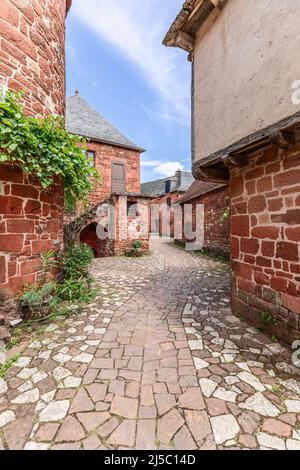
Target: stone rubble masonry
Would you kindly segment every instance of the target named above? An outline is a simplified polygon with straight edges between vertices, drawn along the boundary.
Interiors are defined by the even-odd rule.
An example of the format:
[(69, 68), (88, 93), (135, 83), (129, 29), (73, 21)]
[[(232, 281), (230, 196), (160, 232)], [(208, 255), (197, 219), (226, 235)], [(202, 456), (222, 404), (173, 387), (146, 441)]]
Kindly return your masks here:
[[(65, 20), (67, 12), (71, 5), (71, 0), (0, 0), (0, 84), (16, 91), (24, 90), (25, 110), (30, 115), (64, 114), (65, 108)], [(0, 309), (7, 319), (16, 315), (15, 303), (12, 299), (25, 283), (32, 283), (36, 281), (40, 270), (39, 254), (46, 251), (59, 248), (63, 239), (63, 185), (59, 183), (49, 191), (44, 191), (32, 177), (25, 176), (19, 166), (0, 165)]]
[[(37, 279), (41, 268), (40, 254), (47, 251), (61, 249), (63, 242), (63, 213), (64, 201), (63, 188), (61, 184), (57, 184), (49, 190), (43, 190), (38, 183), (30, 176), (24, 175), (20, 167), (1, 164), (0, 169), (0, 311), (4, 304), (5, 299), (15, 295), (25, 283), (34, 283)], [(5, 312), (1, 312), (13, 316), (14, 312)]]
[[(205, 228), (204, 237), (204, 248), (216, 253), (230, 253), (230, 217), (224, 219), (224, 213), (230, 206), (230, 199), (228, 187), (222, 187), (222, 188), (212, 191), (184, 203), (193, 205), (192, 211), (193, 219), (193, 230), (196, 230), (196, 207), (199, 203), (204, 205)], [(187, 241), (183, 237), (180, 241)], [(183, 206), (183, 218), (184, 216), (184, 204)]]
[(266, 326), (270, 332), (288, 343), (298, 338), (300, 330), (300, 168), (300, 145), (295, 145), (287, 151), (271, 147), (250, 160), (246, 167), (231, 170), (230, 186), (232, 205), (232, 230), (231, 245), (232, 267), (232, 303), (234, 312), (243, 316), (256, 325), (261, 325), (261, 312), (271, 312), (276, 322), (271, 322)]
[(66, 14), (71, 2), (67, 0), (1, 0), (0, 9), (0, 84), (5, 85), (16, 91), (23, 90), (25, 93), (26, 109), (28, 113), (33, 115), (58, 114), (63, 115), (65, 108), (65, 22)]

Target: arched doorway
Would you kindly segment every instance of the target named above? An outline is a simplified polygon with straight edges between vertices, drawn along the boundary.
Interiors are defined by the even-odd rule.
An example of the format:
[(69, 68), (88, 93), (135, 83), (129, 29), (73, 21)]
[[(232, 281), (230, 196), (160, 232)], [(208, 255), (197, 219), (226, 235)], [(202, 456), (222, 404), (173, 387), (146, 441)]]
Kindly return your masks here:
[(87, 244), (93, 250), (95, 258), (105, 257), (109, 255), (107, 251), (107, 244), (108, 240), (102, 240), (98, 238), (97, 233), (97, 223), (95, 222), (84, 228), (80, 234), (80, 242), (83, 243)]

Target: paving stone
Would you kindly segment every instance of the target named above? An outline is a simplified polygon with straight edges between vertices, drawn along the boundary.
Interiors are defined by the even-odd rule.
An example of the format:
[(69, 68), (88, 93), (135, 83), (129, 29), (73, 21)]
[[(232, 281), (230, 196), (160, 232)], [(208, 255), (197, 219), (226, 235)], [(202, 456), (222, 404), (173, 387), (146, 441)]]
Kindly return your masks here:
[(99, 438), (94, 434), (95, 435), (91, 435), (85, 439), (84, 439), (82, 443), (83, 447), (84, 450), (91, 451), (98, 449), (101, 446), (101, 442)]
[(37, 388), (30, 390), (18, 396), (14, 399), (12, 401), (13, 404), (22, 404), (35, 403), (38, 401), (39, 397), (39, 392), (38, 388)]
[(170, 443), (173, 437), (176, 433), (182, 426), (184, 424), (184, 420), (178, 411), (173, 409), (158, 420), (158, 424), (157, 437), (160, 442), (166, 444)]
[(70, 413), (75, 413), (94, 410), (94, 404), (87, 392), (84, 388), (81, 388), (77, 393), (71, 404)]
[(5, 411), (2, 413), (0, 413), (0, 428), (8, 424), (16, 419), (16, 417), (13, 411), (7, 410), (9, 411)]
[(199, 379), (199, 382), (202, 392), (205, 397), (211, 397), (212, 393), (213, 394), (217, 387), (218, 386), (216, 382), (215, 382), (210, 379), (206, 378), (203, 378)]
[(77, 416), (79, 420), (83, 425), (87, 432), (90, 432), (97, 428), (110, 419), (110, 414), (107, 412), (87, 412), (85, 413), (78, 413)]
[(215, 440), (217, 444), (221, 444), (231, 439), (235, 438), (238, 433), (240, 432), (240, 428), (236, 419), (231, 415), (222, 415), (215, 417), (211, 418), (211, 423)]
[(60, 428), (55, 440), (55, 442), (59, 443), (64, 442), (74, 442), (82, 440), (85, 436), (85, 432), (78, 420), (71, 416), (68, 416), (64, 421)]
[(257, 439), (260, 445), (266, 448), (278, 450), (285, 450), (285, 444), (284, 440), (275, 436), (269, 436), (271, 435), (264, 433), (260, 432), (258, 433), (257, 434)]
[(155, 400), (159, 415), (162, 416), (176, 405), (176, 401), (174, 395), (168, 394), (156, 394), (155, 396)]
[(20, 418), (8, 424), (3, 430), (3, 434), (8, 446), (9, 450), (22, 450), (25, 444), (29, 440), (32, 429), (34, 425), (34, 417), (30, 416)]
[(1, 377), (0, 380), (0, 395), (5, 393), (7, 390), (8, 389), (7, 384)]
[(70, 405), (69, 401), (65, 400), (60, 400), (62, 401), (56, 401), (52, 402), (42, 410), (38, 419), (42, 422), (47, 422), (58, 421), (64, 419), (69, 409)]
[(225, 414), (227, 411), (226, 402), (225, 402), (222, 400), (215, 398), (209, 398), (206, 400), (207, 410), (209, 415), (212, 416), (217, 416)]
[(257, 412), (258, 413), (264, 416), (275, 417), (279, 415), (280, 413), (279, 409), (274, 405), (260, 393), (259, 392), (248, 398), (245, 402), (240, 404), (240, 408), (246, 409)]
[(94, 383), (85, 387), (88, 393), (92, 399), (94, 403), (104, 400), (107, 390), (107, 386), (103, 384)]
[(249, 434), (241, 434), (239, 437), (239, 443), (244, 447), (248, 449), (254, 449), (257, 447), (257, 443), (255, 438)]
[(284, 404), (285, 404), (286, 407), (288, 412), (291, 413), (300, 413), (300, 400), (285, 400)]
[(157, 446), (156, 445), (156, 423), (154, 419), (139, 419), (137, 426), (136, 446), (135, 448), (139, 450), (156, 450)]
[(205, 404), (200, 390), (199, 387), (194, 387), (189, 389), (179, 397), (178, 404), (179, 407), (186, 409), (197, 410), (201, 410), (205, 408)]
[(190, 431), (191, 431), (193, 437), (196, 442), (202, 441), (208, 437), (211, 433), (211, 428), (207, 413), (206, 411), (194, 411), (186, 410), (185, 413), (186, 422)]
[(273, 419), (268, 419), (264, 421), (262, 425), (262, 431), (263, 431), (270, 434), (274, 434), (278, 436), (285, 437), (291, 437), (292, 435), (292, 427), (286, 424), (281, 421)]
[(108, 443), (112, 445), (124, 446), (129, 447), (133, 447), (135, 443), (136, 422), (132, 420), (129, 420), (125, 419), (118, 427), (109, 438)]
[(34, 436), (34, 440), (37, 442), (49, 442), (53, 441), (57, 431), (59, 427), (59, 423), (49, 423), (45, 424), (42, 424), (38, 430), (38, 431)]
[(188, 426), (183, 426), (174, 437), (175, 448), (178, 450), (196, 450), (197, 446), (194, 441), (187, 427)]
[(138, 400), (119, 396), (115, 396), (111, 404), (110, 412), (113, 414), (123, 417), (123, 418), (134, 419), (137, 417), (138, 404)]
[(114, 430), (119, 424), (118, 418), (114, 417), (102, 425), (97, 429), (97, 433), (102, 437), (106, 437), (111, 434)]

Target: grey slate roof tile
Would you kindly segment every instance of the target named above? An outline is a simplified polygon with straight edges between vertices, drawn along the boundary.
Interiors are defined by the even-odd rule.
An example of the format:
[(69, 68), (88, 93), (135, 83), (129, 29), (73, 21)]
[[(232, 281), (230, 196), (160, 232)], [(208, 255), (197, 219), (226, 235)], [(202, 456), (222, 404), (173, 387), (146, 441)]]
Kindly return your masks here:
[(159, 196), (165, 194), (165, 183), (171, 180), (171, 192), (176, 191), (184, 193), (190, 186), (193, 183), (194, 179), (191, 173), (185, 172), (181, 172), (179, 179), (177, 174), (172, 177), (169, 177), (141, 184), (141, 193), (145, 195), (152, 196), (152, 197)]
[(94, 140), (121, 146), (132, 149), (143, 151), (142, 149), (131, 141), (119, 131), (115, 128), (98, 112), (84, 100), (77, 91), (73, 96), (67, 98), (66, 107), (66, 128), (70, 133), (79, 135)]

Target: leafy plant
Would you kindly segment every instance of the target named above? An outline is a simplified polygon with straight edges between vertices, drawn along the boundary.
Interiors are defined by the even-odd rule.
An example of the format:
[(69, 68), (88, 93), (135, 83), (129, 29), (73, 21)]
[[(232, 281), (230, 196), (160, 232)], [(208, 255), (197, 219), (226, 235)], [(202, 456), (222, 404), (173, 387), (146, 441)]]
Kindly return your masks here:
[(78, 279), (69, 278), (65, 280), (65, 281), (62, 285), (58, 286), (57, 293), (58, 298), (62, 300), (68, 301), (69, 303), (78, 302), (88, 302), (92, 301), (95, 297), (95, 291), (91, 290), (90, 286), (87, 285), (87, 281), (82, 277)]
[(20, 356), (20, 353), (18, 353), (3, 364), (0, 368), (0, 378), (4, 378), (5, 375), (8, 370), (12, 367), (15, 362), (17, 362)]
[(137, 250), (142, 248), (142, 244), (140, 240), (136, 240), (135, 242), (134, 240), (133, 247), (133, 248)]
[(230, 216), (230, 207), (226, 207), (223, 213), (221, 218), (221, 222), (224, 223)]
[(63, 254), (61, 262), (62, 262), (62, 267), (65, 278), (74, 280), (79, 279), (87, 275), (88, 269), (94, 258), (93, 250), (86, 244), (82, 244), (76, 245), (75, 244), (69, 246), (64, 254)]
[(272, 325), (276, 324), (276, 320), (273, 317), (272, 313), (269, 311), (265, 311), (261, 313), (261, 321), (264, 327), (269, 326), (267, 325)]
[(72, 208), (78, 200), (86, 202), (94, 184), (100, 180), (98, 172), (90, 163), (83, 150), (85, 140), (80, 137), (68, 133), (65, 127), (63, 118), (59, 116), (50, 116), (43, 118), (35, 118), (24, 114), (24, 106), (22, 102), (22, 94), (8, 91), (4, 101), (0, 101), (0, 163), (13, 163), (20, 164), (25, 173), (36, 176), (44, 190), (51, 187), (60, 177), (64, 183), (66, 206)]

